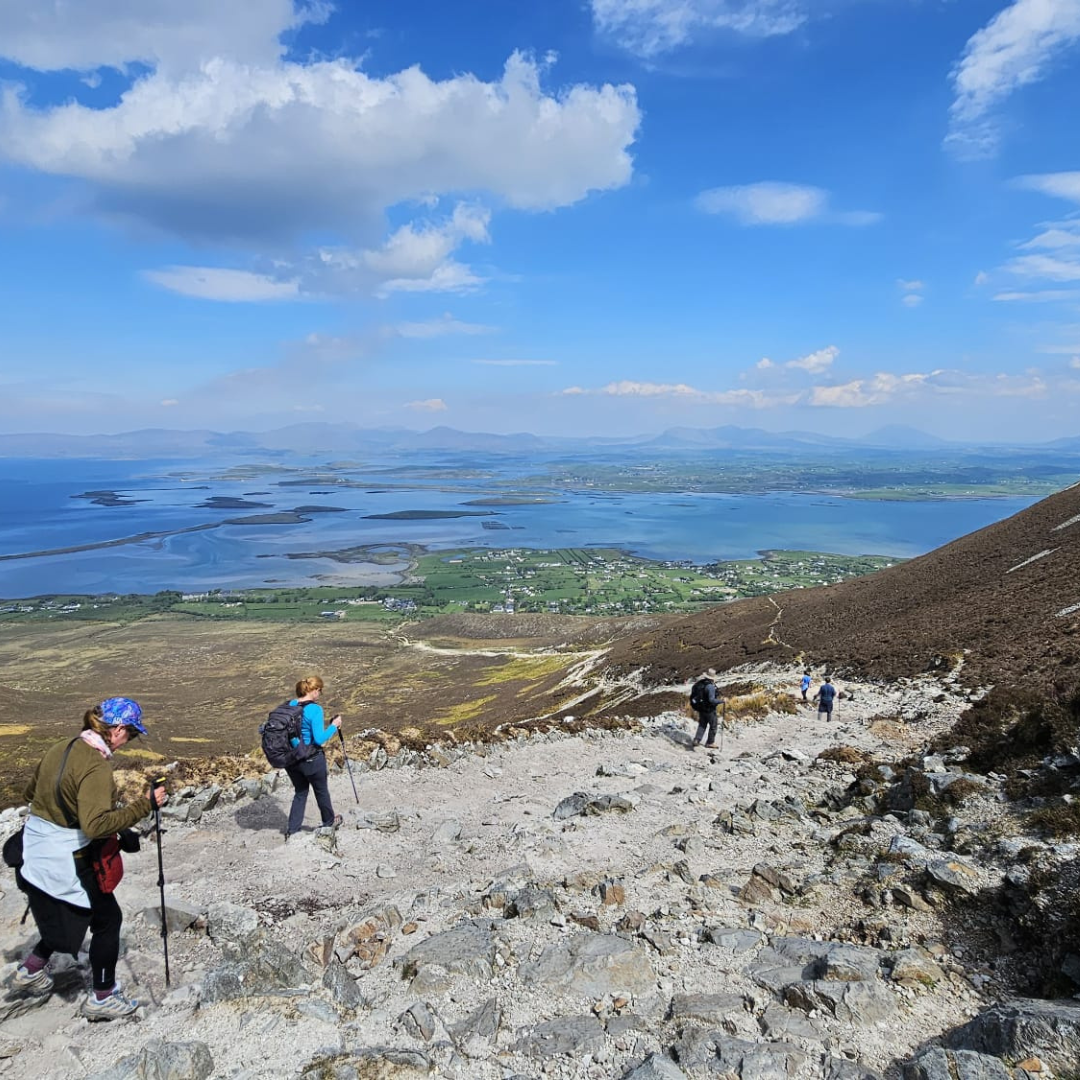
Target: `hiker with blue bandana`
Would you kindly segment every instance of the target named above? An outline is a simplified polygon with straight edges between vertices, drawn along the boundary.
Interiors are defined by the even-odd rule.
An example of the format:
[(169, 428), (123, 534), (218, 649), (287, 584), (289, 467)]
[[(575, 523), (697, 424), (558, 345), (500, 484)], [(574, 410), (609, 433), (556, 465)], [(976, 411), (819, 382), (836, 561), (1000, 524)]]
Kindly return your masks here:
[(77, 957), (88, 929), (91, 935), (89, 951), (92, 987), (80, 1010), (90, 1020), (111, 1020), (135, 1013), (139, 1003), (126, 997), (115, 978), (123, 916), (113, 891), (123, 869), (117, 848), (135, 850), (117, 836), (166, 803), (168, 797), (162, 785), (118, 809), (112, 759), (115, 751), (146, 732), (139, 703), (125, 697), (108, 698), (84, 714), (82, 731), (74, 739), (58, 741), (46, 751), (24, 793), (31, 807), (23, 832), (22, 864), (17, 870), (17, 883), (25, 893), (41, 938), (13, 974), (12, 986), (36, 994), (49, 994), (54, 984), (48, 965), (53, 953), (67, 953)]

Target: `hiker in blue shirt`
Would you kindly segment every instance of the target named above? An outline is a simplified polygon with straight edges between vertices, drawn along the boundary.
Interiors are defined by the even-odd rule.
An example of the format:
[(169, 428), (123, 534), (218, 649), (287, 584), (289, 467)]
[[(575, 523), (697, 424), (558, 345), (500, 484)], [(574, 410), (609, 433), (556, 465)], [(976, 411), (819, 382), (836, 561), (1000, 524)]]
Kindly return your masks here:
[(836, 694), (836, 690), (828, 676), (826, 676), (823, 683), (815, 695), (813, 700), (817, 702), (818, 706), (818, 715), (819, 717), (824, 713), (827, 719), (831, 720), (834, 702)]
[[(296, 697), (290, 701), (290, 705), (303, 705), (301, 725), (301, 738), (304, 744), (319, 747), (320, 751), (286, 770), (295, 791), (290, 809), (286, 838), (301, 830), (309, 789), (314, 789), (316, 801), (321, 817), (321, 827), (340, 826), (342, 817), (334, 812), (329, 792), (326, 756), (320, 749), (338, 733), (342, 718), (338, 713), (326, 724), (323, 709), (317, 703), (324, 685), (322, 679), (316, 675), (300, 680), (296, 685)], [(298, 745), (300, 740), (293, 739), (293, 744)]]
[(810, 671), (806, 670), (803, 674), (800, 686), (802, 699), (804, 702), (808, 701), (807, 695), (811, 684), (811, 678)]

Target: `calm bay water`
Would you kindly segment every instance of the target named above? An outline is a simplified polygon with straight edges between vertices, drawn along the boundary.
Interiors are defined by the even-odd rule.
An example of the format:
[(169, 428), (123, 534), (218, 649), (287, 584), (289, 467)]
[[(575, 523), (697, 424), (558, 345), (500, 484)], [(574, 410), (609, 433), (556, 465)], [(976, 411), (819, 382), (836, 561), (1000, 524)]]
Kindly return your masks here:
[[(269, 471), (240, 478), (226, 472), (236, 459), (208, 462), (0, 459), (0, 556), (105, 542), (148, 532), (166, 532), (308, 505), (341, 507), (344, 512), (315, 514), (301, 524), (229, 525), (102, 549), (0, 561), (0, 596), (10, 598), (48, 593), (141, 592), (311, 583), (324, 574), (340, 582), (365, 571), (326, 559), (286, 559), (286, 553), (324, 551), (366, 544), (410, 542), (443, 549), (461, 547), (618, 547), (649, 558), (706, 561), (752, 557), (763, 548), (781, 548), (912, 557), (1004, 518), (1033, 503), (1027, 498), (876, 502), (807, 494), (625, 494), (584, 491), (558, 494), (552, 504), (486, 507), (467, 506), (467, 502), (520, 489), (514, 479), (536, 475), (543, 467), (536, 460), (454, 455), (454, 475), (436, 474), (447, 465), (447, 455), (415, 455), (406, 462), (411, 472), (386, 472), (404, 463), (400, 457), (337, 470), (336, 476), (358, 486), (280, 483), (320, 471), (320, 462), (288, 459), (287, 466), (312, 472)], [(472, 511), (491, 509), (497, 516), (418, 520), (365, 520), (365, 515), (407, 511)], [(104, 507), (73, 497), (91, 490), (113, 491), (138, 503)], [(224, 509), (198, 507), (209, 497), (244, 498), (270, 508)], [(507, 527), (486, 529), (483, 520)]]

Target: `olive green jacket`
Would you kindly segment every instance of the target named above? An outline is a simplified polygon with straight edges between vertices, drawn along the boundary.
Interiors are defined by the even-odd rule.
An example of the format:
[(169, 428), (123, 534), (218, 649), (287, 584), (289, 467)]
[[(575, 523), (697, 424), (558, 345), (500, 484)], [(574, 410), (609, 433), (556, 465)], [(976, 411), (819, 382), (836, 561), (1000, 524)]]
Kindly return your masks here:
[[(62, 796), (69, 810), (77, 816), (79, 826), (89, 839), (104, 838), (130, 827), (153, 811), (148, 795), (144, 796), (121, 808), (116, 810), (117, 794), (111, 762), (81, 739), (75, 738), (66, 762), (60, 784)], [(32, 814), (60, 826), (71, 827), (56, 797), (56, 781), (62, 759), (70, 740), (65, 739), (53, 745), (42, 758), (24, 792)]]

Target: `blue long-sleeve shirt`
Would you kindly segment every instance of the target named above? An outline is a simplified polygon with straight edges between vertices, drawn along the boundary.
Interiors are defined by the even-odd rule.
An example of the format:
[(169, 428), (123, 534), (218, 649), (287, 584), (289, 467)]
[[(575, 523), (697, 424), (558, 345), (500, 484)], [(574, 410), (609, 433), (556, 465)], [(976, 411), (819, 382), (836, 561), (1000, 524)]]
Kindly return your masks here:
[[(333, 737), (336, 729), (331, 725), (326, 724), (324, 712), (321, 706), (313, 702), (308, 702), (303, 707), (301, 726), (301, 737), (304, 744), (309, 745), (322, 746)], [(291, 699), (290, 704), (294, 705), (298, 704), (297, 699)], [(299, 744), (294, 739), (294, 745)]]

